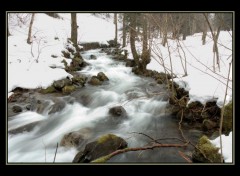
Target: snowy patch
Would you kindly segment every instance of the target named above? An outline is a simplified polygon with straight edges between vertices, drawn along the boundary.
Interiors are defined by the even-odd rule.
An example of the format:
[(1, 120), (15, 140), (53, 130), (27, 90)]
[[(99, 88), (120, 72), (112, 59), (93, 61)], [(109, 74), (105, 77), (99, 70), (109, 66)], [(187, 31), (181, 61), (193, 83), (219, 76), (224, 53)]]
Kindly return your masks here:
[[(223, 156), (226, 163), (232, 163), (232, 141), (233, 135), (232, 137), (232, 132), (230, 132), (229, 136), (222, 135), (222, 144)], [(211, 140), (211, 143), (217, 147), (221, 148), (220, 147), (220, 137), (217, 138), (213, 140)], [(221, 150), (219, 150), (219, 153), (221, 153)]]

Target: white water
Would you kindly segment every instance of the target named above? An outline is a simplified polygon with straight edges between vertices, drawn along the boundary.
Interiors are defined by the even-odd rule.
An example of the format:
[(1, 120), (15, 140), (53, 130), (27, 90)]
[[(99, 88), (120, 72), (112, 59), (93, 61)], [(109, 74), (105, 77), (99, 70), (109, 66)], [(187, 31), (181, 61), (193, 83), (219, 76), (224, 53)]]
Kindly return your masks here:
[[(8, 162), (53, 162), (54, 155), (57, 143), (59, 143), (64, 135), (69, 132), (78, 130), (86, 127), (92, 129), (90, 142), (100, 135), (110, 133), (123, 137), (128, 143), (129, 147), (145, 146), (149, 140), (143, 136), (130, 133), (135, 131), (145, 133), (157, 138), (166, 137), (179, 137), (171, 135), (178, 135), (177, 124), (169, 117), (165, 117), (164, 110), (167, 102), (162, 100), (161, 96), (150, 97), (147, 93), (151, 92), (156, 93), (160, 90), (164, 91), (159, 84), (157, 91), (151, 91), (152, 87), (148, 84), (155, 81), (148, 79), (139, 77), (133, 74), (130, 67), (125, 67), (123, 63), (114, 61), (105, 54), (98, 51), (100, 50), (91, 50), (82, 55), (91, 64), (79, 72), (89, 76), (95, 75), (102, 70), (109, 78), (109, 83), (101, 86), (92, 86), (87, 84), (86, 87), (71, 95), (75, 98), (74, 104), (69, 104), (60, 112), (48, 115), (41, 115), (34, 112), (24, 112), (14, 117), (8, 124), (8, 130), (36, 121), (41, 122), (31, 131), (12, 135), (8, 134)], [(141, 162), (152, 161), (156, 162), (164, 154), (154, 154), (145, 152), (140, 158), (139, 153), (135, 152), (134, 156), (130, 156), (132, 152), (113, 158), (111, 162), (124, 162), (137, 161)], [(107, 119), (109, 107), (121, 105), (126, 109), (128, 115), (128, 119), (117, 125), (110, 124)], [(55, 162), (71, 162), (78, 151), (74, 148), (69, 148), (59, 147)], [(91, 99), (88, 104), (84, 105), (80, 103), (79, 98), (84, 95)], [(97, 60), (89, 60), (90, 53), (97, 56)], [(164, 156), (161, 161), (169, 161)], [(141, 97), (136, 99), (131, 99), (134, 97)], [(162, 151), (166, 151), (164, 148)]]

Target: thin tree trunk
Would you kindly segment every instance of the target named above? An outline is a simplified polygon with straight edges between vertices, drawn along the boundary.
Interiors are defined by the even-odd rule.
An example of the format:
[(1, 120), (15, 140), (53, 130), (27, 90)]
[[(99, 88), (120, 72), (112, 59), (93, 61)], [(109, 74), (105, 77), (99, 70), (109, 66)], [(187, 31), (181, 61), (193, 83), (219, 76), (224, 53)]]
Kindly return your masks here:
[(123, 41), (122, 46), (125, 47), (126, 45), (126, 15), (124, 12), (123, 17)]
[(71, 40), (76, 47), (77, 45), (77, 39), (78, 35), (77, 30), (77, 14), (75, 13), (71, 13)]
[(32, 13), (31, 20), (30, 22), (28, 34), (27, 43), (30, 44), (32, 43), (32, 27), (34, 19), (35, 13)]
[(130, 43), (131, 49), (135, 63), (138, 65), (139, 65), (139, 56), (136, 50), (135, 42), (136, 36), (136, 14), (130, 14)]
[(205, 45), (206, 43), (207, 30), (208, 28), (207, 23), (204, 21), (203, 33), (202, 38), (202, 45)]
[(114, 17), (115, 31), (115, 37), (114, 42), (115, 40), (115, 45), (117, 45), (118, 38), (117, 35), (118, 35), (117, 28), (117, 13), (114, 13)]
[(146, 70), (146, 66), (149, 62), (150, 57), (149, 59), (148, 46), (148, 32), (147, 28), (148, 26), (147, 21), (145, 16), (143, 14), (142, 20), (143, 18), (143, 45), (141, 58), (141, 62), (139, 66), (140, 69), (141, 67), (141, 71), (145, 72)]

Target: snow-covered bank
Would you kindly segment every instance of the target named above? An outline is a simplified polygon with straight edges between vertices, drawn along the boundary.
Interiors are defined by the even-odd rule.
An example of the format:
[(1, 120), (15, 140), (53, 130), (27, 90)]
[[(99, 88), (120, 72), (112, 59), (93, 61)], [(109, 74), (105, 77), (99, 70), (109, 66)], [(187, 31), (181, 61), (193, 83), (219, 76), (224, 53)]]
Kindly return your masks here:
[[(67, 77), (69, 74), (63, 69), (65, 65), (61, 62), (64, 58), (61, 52), (63, 50), (68, 38), (70, 37), (71, 31), (71, 20), (70, 14), (59, 14), (63, 19), (56, 19), (42, 13), (36, 13), (33, 25), (33, 41), (32, 45), (27, 44), (28, 23), (21, 25), (21, 27), (13, 25), (14, 26), (9, 25), (9, 29), (11, 34), (8, 38), (8, 92), (10, 92), (17, 87), (32, 89), (41, 87), (44, 88), (52, 84), (53, 81)], [(107, 43), (107, 40), (114, 39), (114, 24), (105, 20), (92, 15), (88, 13), (79, 13), (77, 16), (77, 22), (79, 26), (78, 31), (78, 41), (83, 42), (92, 42)], [(55, 59), (51, 56), (57, 57)], [(97, 32), (95, 31), (97, 26)]]
[[(193, 101), (199, 101), (204, 104), (208, 101), (217, 100), (217, 104), (221, 107), (223, 104), (227, 81), (229, 65), (232, 59), (232, 32), (222, 31), (221, 30), (219, 38), (219, 43), (220, 67), (220, 72), (217, 66), (216, 69), (216, 73), (213, 72), (213, 41), (210, 37), (210, 33), (209, 31), (205, 46), (203, 45), (201, 40), (202, 34), (198, 33), (188, 37), (185, 41), (179, 41), (185, 53), (179, 48), (179, 53), (177, 47), (177, 42), (169, 39), (169, 43), (172, 61), (173, 71), (177, 78), (174, 79), (175, 82), (179, 84), (179, 86), (184, 88), (189, 91), (189, 95), (190, 99), (189, 103)], [(161, 63), (160, 59), (157, 57), (156, 53), (161, 55), (164, 60), (166, 67), (170, 69), (170, 62), (168, 50), (167, 45), (165, 48), (160, 44), (157, 45), (157, 39), (154, 43), (157, 47), (161, 53), (160, 53), (155, 49), (153, 48), (151, 63), (147, 65), (147, 68), (161, 72), (165, 69), (158, 63)], [(229, 85), (226, 102), (227, 104), (232, 98), (232, 68), (230, 74), (230, 78)], [(184, 73), (181, 61), (182, 56), (184, 64), (184, 55), (186, 56), (187, 64), (187, 70), (188, 76), (183, 77)]]
[[(230, 132), (230, 134), (228, 136), (222, 135), (222, 144), (223, 156), (226, 163), (231, 163), (232, 161), (232, 148), (233, 148), (232, 144), (232, 140), (233, 136), (232, 137), (232, 132)], [(211, 143), (217, 147), (221, 148), (220, 147), (220, 137), (217, 138), (211, 141)], [(221, 151), (219, 148), (219, 153), (221, 153)]]

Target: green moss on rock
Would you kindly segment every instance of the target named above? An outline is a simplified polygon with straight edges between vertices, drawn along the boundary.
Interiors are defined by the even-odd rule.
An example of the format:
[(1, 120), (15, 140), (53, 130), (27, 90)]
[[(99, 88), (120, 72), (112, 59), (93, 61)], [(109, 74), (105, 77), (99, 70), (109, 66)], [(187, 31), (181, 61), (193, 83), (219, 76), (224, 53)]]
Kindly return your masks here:
[(56, 92), (56, 88), (55, 90), (54, 86), (50, 85), (52, 86), (50, 86), (45, 89), (41, 89), (40, 92), (41, 93), (45, 94), (52, 93)]
[(76, 90), (76, 87), (73, 85), (69, 85), (71, 86), (65, 86), (62, 90), (63, 93), (68, 94)]
[(225, 107), (223, 117), (223, 132), (228, 135), (232, 130), (233, 123), (233, 119), (232, 121), (233, 117), (232, 102), (228, 103)]
[(117, 136), (112, 134), (106, 134), (108, 135), (104, 135), (99, 138), (98, 138), (97, 142), (100, 144), (105, 142), (109, 140), (113, 140), (117, 138)]
[(221, 155), (218, 153), (219, 149), (220, 148), (215, 147), (209, 140), (207, 136), (206, 137), (205, 135), (200, 138), (198, 143), (196, 147), (199, 149), (195, 149), (195, 151), (193, 153), (193, 161), (198, 162), (208, 163), (210, 162), (217, 163), (221, 162)]

